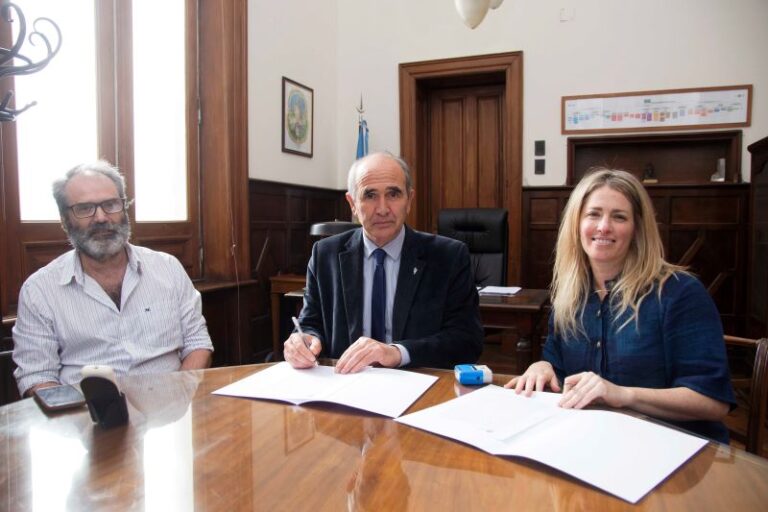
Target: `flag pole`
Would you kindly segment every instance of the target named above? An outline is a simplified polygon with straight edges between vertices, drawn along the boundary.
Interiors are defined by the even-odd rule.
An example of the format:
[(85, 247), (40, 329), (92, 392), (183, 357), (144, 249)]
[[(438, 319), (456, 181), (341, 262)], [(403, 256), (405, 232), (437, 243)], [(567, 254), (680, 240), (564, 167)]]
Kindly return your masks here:
[(360, 99), (360, 105), (359, 107), (355, 107), (359, 115), (359, 121), (361, 121), (364, 113), (365, 112), (363, 106), (363, 97), (361, 92)]

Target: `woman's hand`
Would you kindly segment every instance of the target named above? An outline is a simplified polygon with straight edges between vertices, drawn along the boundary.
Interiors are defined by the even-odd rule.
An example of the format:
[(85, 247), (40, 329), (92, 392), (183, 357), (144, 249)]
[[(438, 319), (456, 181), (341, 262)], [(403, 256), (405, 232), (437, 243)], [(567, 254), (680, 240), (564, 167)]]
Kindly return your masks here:
[(713, 421), (721, 421), (728, 412), (729, 404), (706, 396), (685, 387), (654, 389), (635, 387), (626, 387), (614, 384), (590, 371), (569, 376), (564, 380), (563, 395), (559, 403), (560, 407), (580, 409), (590, 404), (602, 404), (615, 408), (628, 408), (647, 415), (663, 419), (682, 421), (698, 420)]
[(563, 395), (559, 403), (560, 407), (581, 409), (590, 404), (595, 403), (604, 404), (616, 408), (626, 407), (630, 405), (632, 398), (630, 389), (612, 383), (592, 372), (583, 372), (578, 374), (570, 375), (564, 380)]
[(525, 396), (530, 396), (533, 391), (543, 391), (548, 384), (553, 392), (560, 392), (560, 387), (555, 372), (551, 364), (546, 361), (541, 361), (531, 364), (523, 375), (512, 379), (503, 387), (508, 388), (514, 388), (516, 393), (518, 394), (524, 391)]

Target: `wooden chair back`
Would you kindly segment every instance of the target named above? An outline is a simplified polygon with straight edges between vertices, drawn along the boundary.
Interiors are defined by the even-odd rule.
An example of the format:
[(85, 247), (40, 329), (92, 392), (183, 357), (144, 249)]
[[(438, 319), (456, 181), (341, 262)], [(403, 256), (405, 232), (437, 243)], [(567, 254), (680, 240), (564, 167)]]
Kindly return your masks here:
[(731, 431), (731, 436), (735, 439), (743, 439), (746, 450), (760, 456), (764, 438), (766, 411), (768, 404), (768, 337), (757, 340), (726, 335), (724, 339), (726, 346), (735, 347), (747, 347), (755, 350), (751, 377), (734, 376), (733, 383), (736, 392), (748, 389), (747, 429), (746, 434)]

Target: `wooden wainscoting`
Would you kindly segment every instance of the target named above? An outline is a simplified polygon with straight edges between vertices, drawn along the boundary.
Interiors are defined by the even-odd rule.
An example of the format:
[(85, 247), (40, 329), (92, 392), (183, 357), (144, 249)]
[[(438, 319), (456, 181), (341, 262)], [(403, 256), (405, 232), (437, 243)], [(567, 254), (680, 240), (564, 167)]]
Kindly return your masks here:
[[(672, 262), (685, 265), (700, 278), (711, 294), (721, 314), (725, 332), (737, 334), (743, 333), (745, 318), (748, 229), (749, 214), (748, 209), (749, 184), (705, 184), (701, 185), (649, 185), (647, 189), (654, 205), (667, 259)], [(523, 189), (523, 279), (521, 285), (528, 288), (547, 288), (551, 280), (555, 244), (562, 211), (573, 187), (541, 187)]]
[(522, 242), (522, 279), (520, 286), (527, 288), (545, 289), (549, 287), (551, 280), (554, 261), (554, 251), (562, 212), (571, 193), (572, 187), (553, 187), (523, 188), (522, 224), (523, 233)]
[[(255, 299), (253, 334), (258, 356), (266, 356), (272, 347), (272, 337), (269, 277), (280, 274), (305, 274), (314, 240), (309, 236), (309, 229), (312, 223), (335, 220), (349, 220), (351, 214), (344, 197), (345, 191), (287, 184), (258, 180), (249, 180), (249, 204), (251, 275), (259, 283), (251, 296)], [(283, 311), (291, 309), (286, 307)]]

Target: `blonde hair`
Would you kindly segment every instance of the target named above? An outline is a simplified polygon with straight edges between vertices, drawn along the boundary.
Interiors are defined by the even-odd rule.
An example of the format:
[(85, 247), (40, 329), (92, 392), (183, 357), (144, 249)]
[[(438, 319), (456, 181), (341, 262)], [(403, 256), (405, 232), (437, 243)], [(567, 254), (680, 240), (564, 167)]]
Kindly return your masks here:
[(580, 241), (580, 222), (584, 205), (592, 191), (606, 186), (624, 195), (631, 204), (634, 224), (634, 234), (620, 276), (611, 290), (610, 300), (617, 319), (629, 309), (633, 313), (619, 328), (637, 320), (640, 305), (657, 283), (659, 296), (667, 279), (676, 272), (686, 270), (664, 260), (664, 253), (651, 200), (642, 184), (631, 174), (625, 171), (594, 167), (575, 187), (564, 210), (556, 245), (556, 254), (551, 291), (555, 331), (565, 337), (583, 331), (581, 316), (591, 290), (591, 266)]

